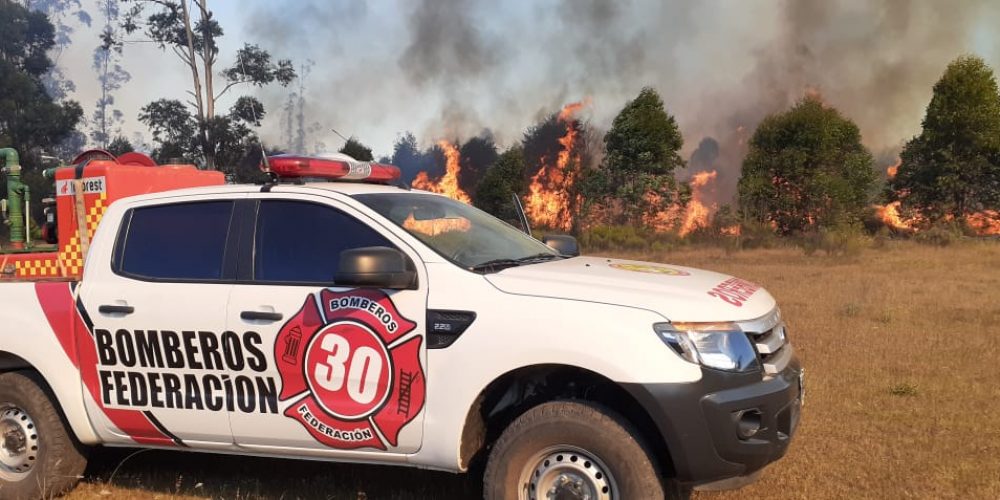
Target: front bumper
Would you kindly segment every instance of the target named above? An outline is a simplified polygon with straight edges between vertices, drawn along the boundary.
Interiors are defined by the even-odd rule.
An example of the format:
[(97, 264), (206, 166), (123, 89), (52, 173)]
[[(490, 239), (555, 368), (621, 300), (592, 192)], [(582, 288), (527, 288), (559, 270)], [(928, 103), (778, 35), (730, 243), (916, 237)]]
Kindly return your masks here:
[[(785, 454), (798, 424), (802, 400), (802, 371), (795, 354), (783, 371), (765, 378), (762, 372), (738, 374), (704, 368), (701, 381), (687, 384), (622, 384), (642, 404), (657, 426), (666, 443), (677, 480), (691, 486), (714, 484), (742, 484), (737, 478), (748, 478)], [(740, 438), (737, 421), (744, 410), (758, 410), (760, 415), (760, 430), (750, 438)]]

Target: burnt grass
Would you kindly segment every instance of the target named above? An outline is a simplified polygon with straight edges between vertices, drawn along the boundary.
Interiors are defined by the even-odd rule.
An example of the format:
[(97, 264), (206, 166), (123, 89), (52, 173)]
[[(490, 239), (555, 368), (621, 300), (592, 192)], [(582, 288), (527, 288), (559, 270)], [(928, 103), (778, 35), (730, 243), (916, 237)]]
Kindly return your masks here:
[[(807, 391), (803, 418), (797, 437), (786, 457), (766, 470), (758, 483), (734, 492), (695, 493), (695, 499), (780, 498), (1000, 498), (1000, 350), (1000, 242), (964, 242), (944, 248), (894, 241), (851, 257), (806, 256), (796, 248), (741, 251), (728, 255), (720, 248), (691, 248), (674, 252), (619, 253), (615, 256), (708, 268), (758, 282), (775, 295), (789, 324), (790, 338), (806, 368)], [(67, 497), (74, 500), (89, 498), (257, 498), (418, 499), (481, 498), (480, 473), (461, 475), (396, 467), (344, 464), (161, 451), (143, 452), (121, 463), (133, 450), (96, 450), (85, 480)]]

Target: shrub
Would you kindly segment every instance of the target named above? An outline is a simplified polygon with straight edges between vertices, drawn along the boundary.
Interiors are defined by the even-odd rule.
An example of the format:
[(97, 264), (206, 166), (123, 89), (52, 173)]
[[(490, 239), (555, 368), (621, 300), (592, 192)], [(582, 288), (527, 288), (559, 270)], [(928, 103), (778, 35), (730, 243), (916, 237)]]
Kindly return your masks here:
[(857, 223), (842, 223), (831, 227), (824, 227), (812, 232), (805, 234), (799, 238), (799, 245), (807, 255), (812, 255), (817, 251), (821, 250), (826, 254), (832, 256), (838, 256), (853, 257), (859, 255), (865, 247), (869, 245), (870, 240), (864, 233), (861, 225)]
[(921, 244), (930, 245), (941, 247), (946, 247), (958, 241), (962, 236), (962, 230), (961, 226), (952, 222), (939, 222), (922, 231), (915, 233), (914, 240)]
[(640, 251), (651, 250), (658, 251), (671, 249), (677, 246), (679, 239), (674, 235), (666, 233), (657, 233), (647, 228), (627, 226), (607, 226), (601, 225), (582, 231), (579, 237), (580, 245), (589, 250), (623, 250)]
[(767, 224), (758, 222), (748, 221), (743, 223), (741, 227), (740, 246), (743, 249), (751, 249), (762, 248), (769, 249), (778, 246), (780, 240), (773, 227)]

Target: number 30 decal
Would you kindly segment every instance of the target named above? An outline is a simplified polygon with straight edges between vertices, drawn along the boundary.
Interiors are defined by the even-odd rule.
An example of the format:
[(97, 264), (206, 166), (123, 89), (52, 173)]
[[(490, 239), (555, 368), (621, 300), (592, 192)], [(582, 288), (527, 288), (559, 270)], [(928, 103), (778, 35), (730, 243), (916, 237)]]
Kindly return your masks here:
[(307, 380), (320, 405), (332, 415), (344, 419), (357, 419), (367, 416), (379, 408), (389, 393), (388, 380), (391, 369), (389, 354), (376, 333), (364, 326), (353, 322), (342, 322), (330, 326), (315, 336), (307, 352), (305, 361)]
[(421, 336), (411, 333), (416, 325), (401, 315), (387, 295), (377, 290), (354, 290), (346, 292), (324, 290), (308, 297), (300, 311), (284, 325), (276, 340), (275, 355), (282, 380), (281, 401), (292, 400), (284, 415), (299, 421), (314, 438), (327, 446), (346, 449), (370, 447), (384, 450), (397, 444), (399, 432), (422, 410), (425, 393), (424, 373), (420, 361)]

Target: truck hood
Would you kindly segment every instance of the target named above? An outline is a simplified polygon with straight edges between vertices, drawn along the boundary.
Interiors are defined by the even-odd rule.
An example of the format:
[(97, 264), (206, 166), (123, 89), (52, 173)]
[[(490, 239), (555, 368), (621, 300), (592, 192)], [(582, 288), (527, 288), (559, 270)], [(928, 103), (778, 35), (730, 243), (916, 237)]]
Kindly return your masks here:
[(578, 257), (510, 268), (484, 277), (499, 290), (507, 293), (612, 304), (654, 311), (675, 322), (745, 321), (759, 318), (771, 312), (776, 304), (772, 296), (759, 285), (723, 274), (681, 266), (595, 257)]

